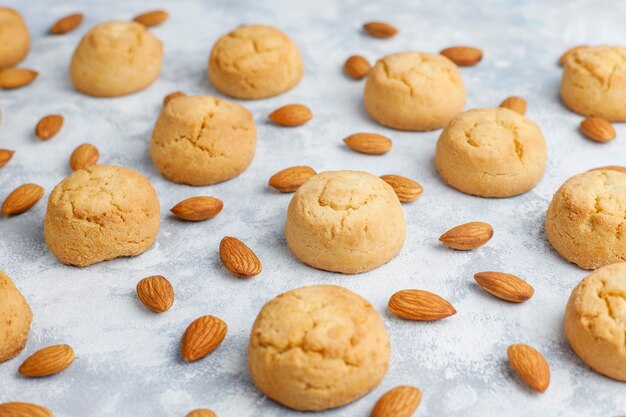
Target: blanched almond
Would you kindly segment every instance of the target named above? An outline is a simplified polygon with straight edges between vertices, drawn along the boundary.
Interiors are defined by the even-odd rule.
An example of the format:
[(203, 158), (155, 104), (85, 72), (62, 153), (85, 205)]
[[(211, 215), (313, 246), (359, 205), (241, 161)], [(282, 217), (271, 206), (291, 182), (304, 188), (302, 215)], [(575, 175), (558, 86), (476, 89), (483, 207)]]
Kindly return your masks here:
[(363, 25), (363, 29), (370, 35), (375, 37), (384, 39), (393, 37), (398, 33), (398, 29), (394, 26), (390, 24), (383, 22), (368, 22)]
[(444, 233), (439, 239), (443, 243), (452, 249), (461, 250), (471, 250), (480, 246), (481, 246), (491, 239), (493, 235), (493, 229), (489, 224), (482, 222), (472, 222), (460, 225), (453, 228)]
[(285, 193), (294, 192), (312, 176), (317, 172), (308, 166), (294, 166), (280, 171), (273, 175), (269, 180), (269, 185), (279, 191)]
[(77, 170), (89, 168), (97, 163), (99, 158), (99, 151), (95, 146), (91, 144), (86, 143), (78, 146), (73, 152), (70, 158), (69, 164), (72, 170), (77, 171)]
[(186, 362), (195, 361), (204, 357), (216, 349), (222, 342), (227, 332), (227, 326), (225, 322), (215, 316), (207, 315), (194, 320), (187, 328), (181, 340), (181, 355)]
[(47, 115), (40, 120), (37, 124), (35, 130), (36, 136), (43, 140), (47, 140), (51, 138), (56, 135), (63, 125), (64, 120), (62, 115)]
[(353, 55), (347, 59), (344, 65), (344, 69), (347, 75), (356, 80), (360, 80), (367, 76), (371, 70), (371, 65), (368, 60), (364, 57), (360, 55)]
[(388, 138), (382, 135), (373, 133), (355, 133), (343, 139), (344, 143), (351, 149), (361, 153), (373, 155), (381, 155), (390, 151), (392, 147), (392, 141)]
[(387, 174), (380, 177), (391, 186), (401, 202), (410, 202), (414, 201), (423, 194), (423, 189), (420, 184), (408, 178), (398, 175)]
[(529, 299), (534, 295), (534, 288), (524, 280), (514, 275), (500, 272), (492, 272), (489, 271), (476, 273), (474, 277), (476, 281), (481, 287), (494, 296), (507, 301), (520, 303)]
[(462, 67), (475, 65), (482, 60), (483, 52), (479, 49), (474, 47), (466, 46), (455, 46), (441, 50), (440, 54), (445, 56), (452, 61), (457, 65)]
[(410, 320), (417, 320), (421, 321), (428, 320), (436, 320), (448, 317), (456, 314), (456, 310), (448, 301), (433, 293), (422, 290), (402, 290), (392, 295), (388, 303), (388, 307), (389, 311), (399, 317)]
[(40, 186), (35, 184), (29, 183), (20, 186), (13, 191), (9, 195), (5, 200), (2, 207), (2, 212), (6, 215), (15, 215), (20, 214), (28, 210), (38, 202), (44, 194), (44, 189)]
[(175, 205), (171, 210), (172, 213), (183, 220), (192, 221), (202, 221), (210, 219), (218, 215), (221, 211), (223, 207), (223, 202), (216, 198), (208, 196), (195, 196), (182, 201)]
[(79, 13), (75, 13), (64, 17), (55, 22), (51, 28), (50, 31), (51, 34), (58, 35), (67, 33), (75, 29), (82, 23), (84, 18), (83, 14)]
[(300, 126), (312, 119), (313, 115), (309, 108), (300, 104), (291, 104), (282, 107), (274, 111), (269, 115), (269, 119), (280, 126), (289, 127), (293, 127)]

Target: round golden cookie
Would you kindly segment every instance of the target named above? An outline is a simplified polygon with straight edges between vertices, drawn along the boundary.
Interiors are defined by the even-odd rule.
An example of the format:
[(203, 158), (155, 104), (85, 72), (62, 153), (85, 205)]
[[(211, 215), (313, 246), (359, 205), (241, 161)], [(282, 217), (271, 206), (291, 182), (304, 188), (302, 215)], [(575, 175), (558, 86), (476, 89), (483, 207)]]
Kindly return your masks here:
[(404, 244), (406, 232), (405, 216), (397, 196), (389, 184), (377, 177), (364, 172), (354, 171), (329, 171), (313, 176), (298, 189), (288, 207), (285, 231), (287, 244), (292, 253), (302, 262), (318, 269), (349, 274), (362, 273), (376, 268), (386, 263), (395, 257)]
[(564, 64), (561, 86), (561, 95), (564, 102), (571, 110), (582, 115), (602, 117), (610, 121), (626, 121), (626, 48), (617, 46), (597, 46), (580, 48), (568, 54)]
[(565, 333), (572, 348), (580, 358), (584, 362), (594, 370), (611, 378), (622, 381), (626, 381), (626, 263), (618, 263), (602, 267), (585, 277), (573, 291), (566, 306), (564, 322)]
[(162, 175), (173, 182), (194, 185), (209, 185), (230, 179), (238, 175), (248, 167), (254, 157), (256, 146), (256, 128), (252, 114), (245, 108), (239, 104), (209, 96), (182, 96), (170, 101), (162, 110), (153, 130), (150, 151), (153, 162)]
[(74, 172), (55, 187), (50, 196), (44, 223), (44, 233), (46, 242), (51, 251), (63, 263), (82, 267), (103, 261), (121, 257), (137, 256), (147, 250), (156, 240), (160, 222), (160, 208), (156, 193), (147, 178), (132, 169), (107, 165), (95, 165), (85, 169)]
[(464, 193), (484, 197), (510, 197), (527, 192), (537, 184), (544, 174), (547, 156), (546, 143), (539, 127), (524, 116), (505, 108), (477, 109), (467, 111), (455, 117), (442, 132), (437, 142), (435, 160), (437, 170), (446, 183)]
[(378, 60), (367, 79), (364, 92), (364, 105), (370, 116), (382, 125), (396, 129), (414, 131), (425, 131), (445, 127), (449, 121), (463, 110), (466, 97), (464, 85), (458, 67), (443, 55), (413, 52), (405, 52), (390, 55)]
[(26, 300), (10, 278), (2, 271), (0, 271), (0, 364), (17, 356), (23, 349), (26, 345), (32, 320), (32, 312)]
[(79, 91), (92, 96), (109, 97), (120, 96), (136, 92), (147, 87), (156, 80), (160, 72), (162, 60), (162, 43), (141, 24), (134, 22), (106, 22), (96, 26), (86, 33), (77, 47), (72, 57), (70, 68), (70, 76), (75, 88)]
[(264, 25), (244, 25), (221, 37), (214, 46), (210, 55), (208, 67), (208, 77), (216, 89), (226, 95), (240, 99), (259, 99), (278, 95), (294, 87), (301, 79), (304, 71), (302, 59), (297, 46), (285, 33), (273, 27)]
[(562, 257), (584, 269), (595, 269), (608, 264), (626, 261), (626, 217), (626, 173), (611, 169), (601, 169), (586, 172), (570, 178), (557, 190), (547, 211), (545, 225), (545, 232), (548, 240)]
[(369, 303), (358, 295), (342, 287), (327, 285), (316, 285), (292, 290), (278, 296), (266, 303), (257, 317), (251, 332), (248, 355), (248, 365), (253, 380), (260, 391), (275, 401), (289, 408), (304, 411), (318, 411), (341, 406), (357, 399), (370, 391), (380, 383), (388, 368), (390, 353), (389, 339), (379, 314)]
[(28, 54), (30, 47), (30, 37), (28, 29), (21, 15), (16, 10), (5, 7), (0, 7), (0, 69), (6, 68), (14, 66), (23, 60)]

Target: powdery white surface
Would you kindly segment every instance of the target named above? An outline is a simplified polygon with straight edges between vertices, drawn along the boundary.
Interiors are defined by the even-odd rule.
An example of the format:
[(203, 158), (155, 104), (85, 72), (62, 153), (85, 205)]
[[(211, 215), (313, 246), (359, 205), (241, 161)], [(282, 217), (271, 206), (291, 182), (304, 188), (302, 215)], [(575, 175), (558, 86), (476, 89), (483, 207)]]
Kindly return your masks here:
[[(0, 198), (25, 181), (43, 185), (47, 194), (68, 173), (69, 154), (79, 143), (90, 142), (99, 147), (102, 162), (138, 169), (152, 180), (162, 204), (162, 225), (156, 246), (139, 257), (112, 261), (81, 269), (61, 265), (47, 250), (42, 233), (45, 199), (24, 215), (0, 219), (0, 266), (13, 278), (32, 306), (35, 316), (28, 346), (18, 358), (0, 365), (0, 402), (21, 400), (47, 405), (60, 417), (109, 416), (183, 416), (194, 407), (211, 407), (221, 416), (298, 416), (261, 395), (253, 386), (246, 365), (248, 335), (255, 316), (265, 302), (279, 293), (307, 284), (340, 284), (366, 297), (381, 313), (393, 344), (390, 370), (381, 385), (372, 393), (348, 406), (323, 413), (330, 417), (367, 416), (381, 393), (399, 384), (413, 384), (423, 389), (423, 399), (416, 416), (611, 416), (626, 413), (626, 385), (598, 375), (585, 366), (570, 349), (561, 326), (568, 293), (586, 273), (561, 259), (546, 241), (543, 230), (544, 213), (555, 190), (570, 176), (597, 166), (626, 163), (626, 126), (617, 124), (618, 139), (602, 146), (583, 138), (577, 130), (581, 117), (569, 112), (557, 98), (561, 71), (556, 62), (562, 51), (576, 44), (624, 44), (626, 3), (613, 1), (443, 1), (310, 1), (159, 1), (11, 1), (7, 3), (23, 12), (33, 35), (32, 51), (23, 65), (41, 71), (37, 82), (24, 89), (0, 92), (3, 119), (0, 129), (0, 147), (17, 150), (14, 158), (0, 173)], [(546, 176), (533, 191), (512, 199), (483, 199), (467, 196), (447, 187), (434, 171), (433, 157), (438, 131), (425, 133), (396, 132), (377, 125), (366, 116), (361, 103), (363, 83), (350, 80), (341, 71), (346, 57), (359, 52), (373, 61), (384, 54), (408, 50), (435, 52), (453, 44), (477, 45), (486, 52), (480, 65), (461, 70), (468, 92), (468, 108), (494, 106), (513, 93), (529, 100), (528, 116), (542, 127), (550, 150)], [(218, 37), (242, 23), (270, 23), (288, 32), (300, 47), (306, 64), (306, 76), (294, 90), (276, 98), (242, 103), (254, 113), (259, 129), (258, 152), (250, 168), (237, 178), (216, 186), (196, 188), (171, 184), (158, 175), (147, 154), (150, 135), (164, 95), (175, 90), (219, 96), (206, 79), (207, 54)], [(288, 251), (282, 233), (289, 196), (268, 189), (267, 178), (284, 167), (307, 164), (318, 170), (359, 169), (378, 174), (396, 173), (418, 180), (426, 191), (417, 202), (403, 205), (408, 221), (408, 239), (399, 257), (370, 273), (350, 277), (318, 271), (299, 263)], [(95, 99), (74, 92), (68, 77), (69, 60), (81, 36), (94, 24), (111, 19), (125, 20), (159, 6), (171, 12), (171, 18), (153, 31), (166, 45), (161, 78), (147, 90), (124, 98)], [(401, 321), (385, 312), (387, 300), (395, 291), (407, 288), (428, 289), (452, 301), (459, 314), (435, 323)], [(179, 358), (179, 340), (185, 328), (195, 317), (213, 313), (228, 322), (229, 332), (221, 348), (203, 360), (188, 365)], [(515, 375), (506, 362), (506, 346), (518, 342), (529, 343), (544, 353), (551, 366), (552, 383), (544, 395), (531, 392)], [(527, 279), (536, 289), (535, 297), (520, 306), (506, 303), (489, 296), (472, 281), (473, 273), (485, 270), (506, 271)], [(61, 374), (43, 379), (21, 379), (16, 368), (33, 351), (54, 343), (68, 343), (76, 350), (77, 360)], [(265, 266), (262, 275), (246, 280), (233, 278), (221, 267), (217, 248), (223, 235), (239, 236), (256, 251)], [(446, 250), (436, 239), (450, 227), (475, 219), (491, 223), (496, 235), (485, 247), (471, 252)], [(159, 315), (149, 312), (137, 300), (134, 289), (138, 280), (153, 273), (165, 275), (175, 287), (176, 301), (171, 311)], [(217, 196), (226, 203), (223, 212), (211, 221), (195, 224), (178, 221), (168, 214), (169, 208), (184, 198), (201, 194)], [(382, 133), (394, 139), (393, 151), (380, 157), (357, 154), (344, 148), (341, 138), (361, 130)], [(289, 129), (269, 125), (266, 115), (277, 107), (295, 101), (310, 106), (316, 117), (304, 127)], [(33, 127), (40, 117), (50, 113), (64, 114), (66, 122), (60, 134), (46, 143), (34, 138)], [(58, 17), (77, 11), (85, 12), (86, 20), (78, 30), (61, 37), (46, 36), (47, 29)], [(400, 34), (389, 41), (365, 37), (359, 26), (369, 20), (389, 21), (399, 26)]]

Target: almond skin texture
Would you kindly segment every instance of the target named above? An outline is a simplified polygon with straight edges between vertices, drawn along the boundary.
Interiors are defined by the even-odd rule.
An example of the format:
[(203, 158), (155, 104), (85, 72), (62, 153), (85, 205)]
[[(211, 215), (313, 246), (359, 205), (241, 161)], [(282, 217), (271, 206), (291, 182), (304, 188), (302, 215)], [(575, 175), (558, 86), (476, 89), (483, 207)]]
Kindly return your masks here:
[(210, 315), (206, 315), (194, 320), (187, 328), (181, 340), (181, 354), (184, 360), (190, 362), (203, 358), (217, 348), (222, 342), (227, 332), (227, 324), (218, 318)]
[(55, 23), (54, 23), (50, 29), (50, 33), (55, 35), (59, 35), (67, 33), (77, 28), (83, 22), (84, 16), (80, 13), (76, 13), (64, 17), (60, 19)]
[(388, 174), (380, 177), (392, 187), (401, 202), (410, 202), (414, 201), (423, 194), (423, 189), (421, 185), (411, 179), (398, 175)]
[(164, 22), (169, 16), (167, 12), (162, 10), (156, 10), (147, 12), (137, 16), (132, 20), (139, 23), (147, 27), (157, 26)]
[(420, 390), (418, 388), (411, 386), (398, 386), (386, 392), (376, 403), (370, 417), (411, 417), (418, 407), (420, 403), (422, 395)]
[(356, 80), (360, 80), (366, 77), (369, 73), (371, 69), (371, 65), (368, 60), (364, 57), (360, 55), (353, 55), (347, 59), (344, 65), (344, 69), (347, 75), (351, 78)]
[(582, 45), (574, 47), (573, 47), (564, 52), (559, 59), (559, 63), (560, 65), (564, 65), (568, 56), (572, 53), (579, 49), (588, 47), (586, 46), (588, 45)]
[(208, 196), (197, 196), (182, 201), (171, 208), (171, 212), (182, 220), (191, 221), (203, 221), (213, 218), (219, 214), (223, 208), (223, 202), (216, 198)]
[(55, 417), (52, 411), (46, 408), (36, 404), (20, 402), (9, 402), (0, 404), (0, 417)]
[(177, 92), (173, 92), (165, 96), (163, 100), (163, 106), (165, 106), (172, 100), (178, 97), (184, 96), (186, 95), (185, 93), (180, 91), (175, 91)]
[(452, 61), (457, 65), (461, 67), (471, 66), (475, 65), (482, 60), (483, 52), (479, 49), (474, 47), (464, 46), (454, 46), (442, 50), (439, 54), (443, 55)]
[(47, 140), (51, 138), (58, 133), (62, 126), (64, 121), (63, 116), (59, 115), (47, 115), (40, 120), (37, 124), (35, 130), (36, 136), (42, 140)]
[(15, 215), (20, 214), (28, 210), (38, 202), (44, 194), (44, 189), (38, 185), (30, 183), (18, 186), (5, 200), (2, 206), (2, 212), (6, 215)]
[(18, 370), (20, 374), (27, 377), (40, 377), (52, 375), (62, 371), (72, 364), (75, 357), (73, 349), (68, 345), (62, 344), (60, 345), (55, 345), (44, 348), (36, 352), (25, 360)]
[(269, 118), (271, 121), (278, 125), (286, 127), (295, 127), (300, 126), (312, 119), (313, 115), (309, 108), (300, 104), (291, 104), (282, 107), (270, 113)]
[(394, 36), (398, 33), (398, 29), (394, 26), (390, 24), (383, 22), (368, 22), (363, 25), (363, 29), (370, 35), (377, 38), (385, 39), (390, 38)]
[(0, 149), (0, 168), (4, 167), (12, 158), (15, 152), (10, 150), (4, 149)]
[(549, 366), (542, 354), (529, 345), (523, 344), (513, 344), (507, 348), (508, 359), (511, 365), (520, 378), (531, 388), (540, 392), (545, 392), (549, 385), (550, 381), (550, 371)]
[(473, 275), (476, 282), (485, 290), (496, 297), (507, 301), (519, 303), (530, 299), (534, 293), (534, 288), (524, 280), (514, 275), (500, 272), (480, 272)]
[(73, 152), (70, 158), (69, 164), (72, 170), (77, 171), (77, 170), (89, 168), (97, 163), (99, 158), (99, 152), (97, 148), (93, 145), (86, 143), (78, 146)]
[(616, 131), (610, 122), (602, 118), (591, 116), (582, 121), (580, 125), (580, 129), (585, 136), (594, 141), (600, 143), (604, 143), (613, 140), (616, 136)]
[(0, 71), (0, 88), (5, 89), (14, 89), (18, 88), (23, 87), (31, 83), (37, 78), (38, 74), (37, 72), (29, 69), (21, 68), (7, 68)]
[(164, 312), (170, 309), (173, 304), (175, 296), (173, 288), (169, 281), (165, 277), (158, 275), (144, 278), (137, 283), (136, 290), (137, 294), (142, 304), (152, 311), (158, 313)]
[(518, 113), (522, 115), (525, 115), (527, 109), (527, 105), (526, 100), (520, 97), (516, 96), (511, 96), (502, 101), (499, 107), (509, 109)]
[(280, 192), (287, 193), (294, 192), (312, 176), (317, 172), (308, 166), (294, 166), (280, 171), (273, 175), (269, 180), (269, 185)]
[(472, 222), (460, 225), (453, 228), (444, 233), (439, 239), (443, 243), (450, 248), (458, 250), (471, 250), (483, 245), (492, 238), (494, 232), (492, 228), (489, 224), (482, 222)]
[(232, 237), (224, 237), (220, 243), (220, 257), (225, 268), (234, 275), (240, 277), (249, 277), (257, 275), (262, 272), (262, 266), (260, 261), (254, 252), (239, 239)]
[(344, 143), (351, 149), (361, 153), (373, 155), (381, 155), (390, 151), (392, 147), (392, 141), (385, 136), (373, 133), (358, 133), (349, 136), (343, 139)]
[(442, 319), (456, 314), (456, 310), (448, 301), (433, 293), (422, 290), (402, 290), (392, 295), (388, 303), (388, 308), (390, 312), (399, 317), (410, 320), (426, 321)]
[(187, 414), (186, 417), (217, 417), (217, 415), (212, 411), (208, 409), (196, 409)]

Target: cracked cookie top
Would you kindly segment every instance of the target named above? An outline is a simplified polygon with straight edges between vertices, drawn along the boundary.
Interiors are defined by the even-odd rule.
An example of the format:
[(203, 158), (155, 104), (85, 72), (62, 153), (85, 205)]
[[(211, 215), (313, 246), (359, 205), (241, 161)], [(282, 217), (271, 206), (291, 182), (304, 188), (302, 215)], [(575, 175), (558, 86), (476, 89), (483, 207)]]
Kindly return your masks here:
[(614, 83), (619, 83), (623, 85), (626, 83), (626, 48), (615, 46), (596, 46), (580, 48), (568, 55), (565, 64), (573, 70), (592, 77), (606, 90), (610, 89)]

